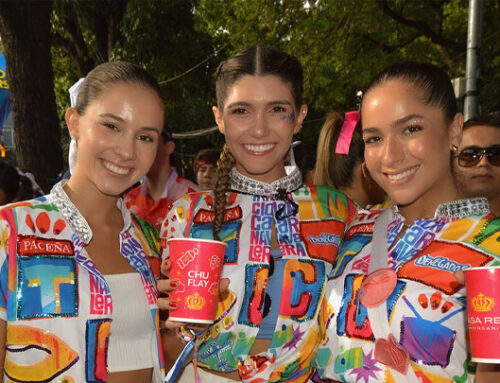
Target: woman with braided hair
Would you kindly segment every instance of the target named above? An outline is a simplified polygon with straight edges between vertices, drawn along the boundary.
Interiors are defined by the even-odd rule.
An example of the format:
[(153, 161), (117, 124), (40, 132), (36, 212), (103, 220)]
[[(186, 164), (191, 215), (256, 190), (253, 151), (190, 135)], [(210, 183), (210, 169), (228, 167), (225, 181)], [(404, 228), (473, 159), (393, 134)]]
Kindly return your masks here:
[[(314, 372), (310, 364), (320, 340), (317, 318), (327, 276), (331, 269), (340, 239), (355, 210), (353, 203), (340, 192), (325, 186), (303, 185), (300, 172), (296, 167), (287, 174), (285, 167), (293, 135), (300, 130), (307, 113), (307, 106), (302, 104), (302, 69), (298, 59), (274, 47), (252, 47), (239, 52), (220, 64), (216, 74), (217, 106), (213, 107), (215, 119), (226, 142), (217, 167), (217, 183), (214, 192), (192, 193), (177, 201), (162, 226), (162, 244), (173, 237), (216, 238), (227, 243), (222, 277), (229, 279), (229, 287), (222, 295), (214, 323), (196, 339), (198, 372), (202, 382), (308, 382)], [(197, 373), (191, 363), (184, 370), (178, 381), (192, 382)], [(157, 287), (167, 292), (175, 288), (177, 282), (163, 279)], [(174, 308), (177, 303), (165, 298), (159, 300), (160, 308)], [(168, 248), (163, 249), (163, 258), (168, 260)], [(167, 328), (173, 328), (175, 323), (167, 321)], [(173, 341), (181, 342), (172, 336)]]

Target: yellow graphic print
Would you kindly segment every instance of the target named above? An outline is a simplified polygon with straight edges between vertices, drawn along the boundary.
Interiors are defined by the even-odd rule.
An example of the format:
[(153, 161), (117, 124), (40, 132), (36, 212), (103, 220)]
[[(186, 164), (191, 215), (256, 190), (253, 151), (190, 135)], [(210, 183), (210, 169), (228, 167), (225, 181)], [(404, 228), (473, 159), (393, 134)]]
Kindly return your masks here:
[[(5, 368), (5, 373), (8, 378), (17, 382), (49, 381), (61, 374), (73, 365), (79, 358), (77, 352), (61, 339), (43, 329), (25, 325), (10, 325), (7, 329)], [(18, 355), (32, 351), (35, 352), (38, 350), (48, 353), (46, 357), (33, 364), (29, 365), (20, 364), (13, 361), (10, 357), (13, 353)], [(71, 377), (65, 376), (67, 383), (72, 381)]]
[(495, 302), (494, 298), (485, 295), (481, 293), (480, 293), (472, 299), (472, 305), (475, 311), (480, 312), (489, 312), (495, 306)]
[(465, 242), (479, 246), (494, 255), (498, 254), (498, 249), (500, 238), (500, 217), (488, 218), (490, 219), (485, 218), (478, 220), (463, 218), (459, 220), (451, 222), (441, 236), (440, 239), (457, 242)]
[(7, 254), (8, 252), (8, 246), (9, 232), (7, 228), (4, 228), (0, 234), (0, 250), (4, 250)]

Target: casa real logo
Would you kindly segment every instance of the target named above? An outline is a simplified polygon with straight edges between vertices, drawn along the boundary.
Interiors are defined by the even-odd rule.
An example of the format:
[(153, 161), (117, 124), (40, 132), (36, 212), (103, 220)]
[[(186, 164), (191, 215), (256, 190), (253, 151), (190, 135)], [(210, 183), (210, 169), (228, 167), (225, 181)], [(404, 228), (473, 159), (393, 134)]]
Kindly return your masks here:
[(489, 312), (494, 307), (495, 303), (495, 302), (494, 298), (483, 295), (485, 294), (480, 293), (472, 299), (472, 305), (475, 311), (480, 312)]

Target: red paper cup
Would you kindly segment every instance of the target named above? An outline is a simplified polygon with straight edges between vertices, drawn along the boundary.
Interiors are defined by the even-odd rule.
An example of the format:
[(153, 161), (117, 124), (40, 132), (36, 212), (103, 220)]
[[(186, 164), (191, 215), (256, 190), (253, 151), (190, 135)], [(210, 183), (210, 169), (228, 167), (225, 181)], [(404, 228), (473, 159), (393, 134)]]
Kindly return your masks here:
[(496, 363), (500, 363), (500, 267), (476, 267), (465, 270), (467, 305), (468, 324), (472, 357), (470, 358), (473, 362)]
[(177, 302), (177, 308), (169, 313), (169, 320), (193, 323), (213, 323), (218, 301), (220, 277), (223, 264), (225, 251), (227, 244), (219, 241), (189, 238), (175, 238), (167, 241), (169, 248), (169, 257), (171, 261), (170, 279), (178, 280), (179, 284), (176, 290), (170, 294), (170, 299)]

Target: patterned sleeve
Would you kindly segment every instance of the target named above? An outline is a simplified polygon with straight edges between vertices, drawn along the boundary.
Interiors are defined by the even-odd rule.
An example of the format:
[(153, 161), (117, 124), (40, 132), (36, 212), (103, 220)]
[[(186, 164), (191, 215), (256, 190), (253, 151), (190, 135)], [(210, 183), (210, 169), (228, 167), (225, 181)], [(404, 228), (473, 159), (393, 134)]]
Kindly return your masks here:
[(181, 238), (187, 236), (186, 230), (188, 227), (188, 222), (193, 218), (191, 217), (196, 201), (198, 200), (201, 193), (189, 193), (177, 200), (173, 205), (162, 224), (161, 229), (161, 242), (162, 260), (168, 259), (168, 250), (167, 241), (172, 238)]
[(5, 211), (0, 211), (0, 319), (7, 320), (7, 307), (8, 285), (8, 249), (10, 234), (10, 228), (8, 223), (3, 214), (1, 214)]

